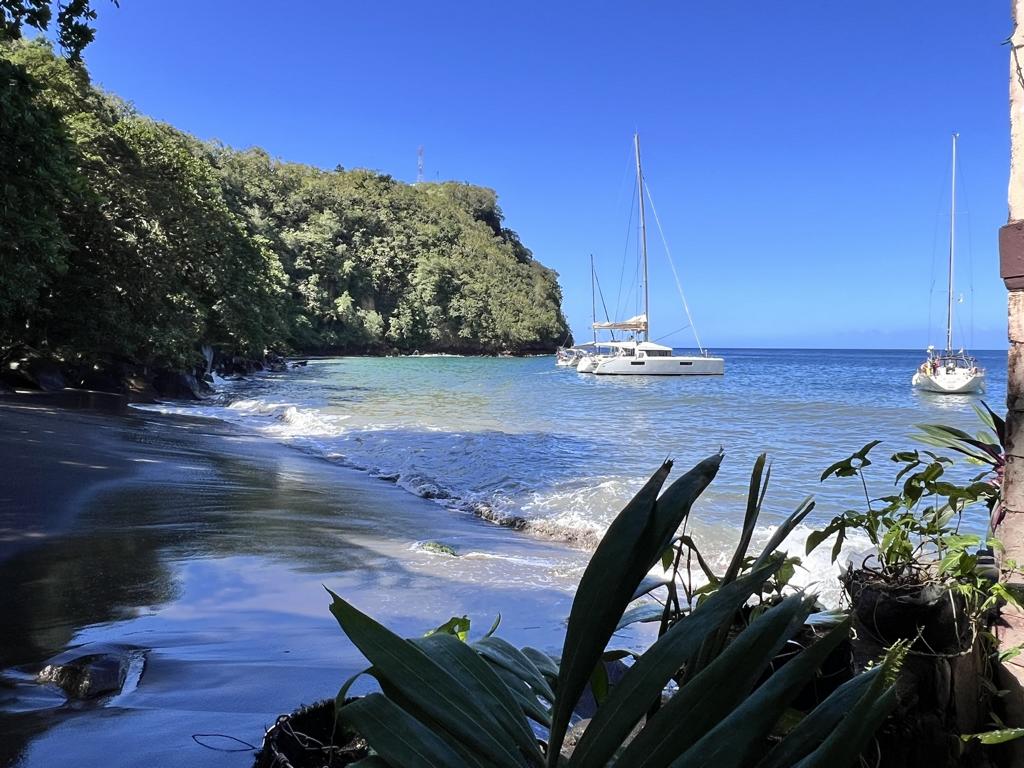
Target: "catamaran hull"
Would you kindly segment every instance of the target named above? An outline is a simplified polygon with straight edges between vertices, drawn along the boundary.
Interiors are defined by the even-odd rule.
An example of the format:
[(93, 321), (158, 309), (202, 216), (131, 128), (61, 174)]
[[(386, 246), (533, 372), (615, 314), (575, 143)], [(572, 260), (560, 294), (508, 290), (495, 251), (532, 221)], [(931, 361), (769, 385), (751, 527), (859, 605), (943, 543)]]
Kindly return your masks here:
[(630, 356), (620, 356), (600, 362), (593, 372), (598, 375), (656, 375), (669, 376), (692, 375), (724, 375), (724, 358), (698, 356), (688, 357), (654, 357), (638, 358)]
[(577, 372), (584, 373), (593, 373), (598, 362), (592, 356), (586, 356), (580, 359), (576, 367)]
[(983, 393), (985, 389), (985, 373), (977, 373), (964, 375), (948, 374), (941, 372), (931, 375), (918, 372), (912, 376), (912, 385), (919, 390), (942, 394), (960, 394)]

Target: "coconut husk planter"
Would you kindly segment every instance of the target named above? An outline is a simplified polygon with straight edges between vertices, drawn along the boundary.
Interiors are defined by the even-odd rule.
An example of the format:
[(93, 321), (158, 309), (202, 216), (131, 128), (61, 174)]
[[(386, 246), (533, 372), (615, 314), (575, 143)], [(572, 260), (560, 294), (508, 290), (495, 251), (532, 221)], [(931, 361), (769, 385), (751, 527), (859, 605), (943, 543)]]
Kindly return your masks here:
[(288, 715), (282, 715), (266, 733), (260, 750), (256, 756), (254, 768), (337, 768), (348, 765), (367, 756), (368, 752), (366, 742), (352, 731), (335, 725), (335, 701), (331, 699), (303, 707)]
[(886, 768), (937, 768), (992, 765), (979, 744), (965, 745), (958, 735), (989, 730), (990, 694), (983, 682), (991, 676), (989, 666), (990, 648), (963, 595), (946, 584), (916, 573), (895, 581), (866, 568), (850, 569), (841, 578), (851, 604), (853, 639), (850, 646), (855, 674), (877, 661), (894, 642), (906, 641), (909, 648), (896, 685), (898, 704), (894, 714), (878, 734), (879, 767)]

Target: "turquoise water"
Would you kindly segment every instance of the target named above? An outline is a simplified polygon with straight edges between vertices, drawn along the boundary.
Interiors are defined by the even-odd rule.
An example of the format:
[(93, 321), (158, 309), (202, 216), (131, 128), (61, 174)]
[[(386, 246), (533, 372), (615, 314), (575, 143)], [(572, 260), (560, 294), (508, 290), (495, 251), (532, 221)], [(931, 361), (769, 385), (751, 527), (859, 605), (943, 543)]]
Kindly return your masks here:
[[(534, 533), (592, 545), (611, 519), (666, 456), (681, 470), (722, 447), (726, 457), (719, 476), (695, 509), (694, 523), (712, 554), (727, 552), (742, 515), (751, 466), (760, 451), (772, 460), (772, 479), (762, 520), (764, 533), (810, 494), (818, 503), (808, 522), (816, 525), (864, 499), (858, 482), (818, 482), (822, 469), (874, 439), (884, 440), (869, 475), (873, 496), (887, 493), (893, 476), (890, 453), (915, 446), (910, 436), (916, 423), (946, 423), (974, 431), (980, 428), (972, 407), (979, 397), (934, 395), (913, 391), (909, 380), (923, 353), (913, 351), (727, 350), (725, 377), (598, 377), (556, 367), (552, 358), (481, 358), (435, 357), (322, 359), (284, 374), (225, 384), (217, 402), (186, 409), (252, 427), (301, 449), (371, 472), (458, 511), (476, 512), (493, 519), (522, 521)], [(987, 401), (998, 411), (1005, 400), (1006, 352), (988, 352), (977, 355), (988, 371)], [(983, 528), (980, 513), (968, 523)]]

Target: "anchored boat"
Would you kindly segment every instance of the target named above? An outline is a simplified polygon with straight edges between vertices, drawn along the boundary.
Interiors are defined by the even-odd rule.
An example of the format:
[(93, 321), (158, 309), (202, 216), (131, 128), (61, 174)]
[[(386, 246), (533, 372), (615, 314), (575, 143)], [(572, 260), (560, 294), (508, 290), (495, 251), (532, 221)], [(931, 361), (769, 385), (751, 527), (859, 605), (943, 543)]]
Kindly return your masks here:
[(943, 394), (964, 394), (985, 392), (985, 370), (979, 366), (975, 358), (965, 353), (964, 348), (954, 351), (953, 341), (955, 236), (956, 172), (956, 161), (958, 133), (952, 133), (952, 182), (947, 287), (946, 347), (944, 351), (936, 351), (933, 345), (928, 347), (926, 359), (912, 376), (912, 385), (920, 390)]
[[(650, 195), (644, 181), (641, 161), (639, 135), (634, 134), (634, 143), (638, 196), (644, 313), (623, 322), (593, 323), (594, 330), (623, 331), (633, 335), (631, 340), (605, 343), (612, 350), (612, 354), (587, 356), (579, 362), (577, 370), (602, 375), (724, 375), (724, 358), (711, 356), (702, 346), (694, 328), (694, 333), (700, 354), (692, 356), (675, 356), (673, 348), (650, 341), (648, 260), (645, 209), (645, 192)], [(689, 310), (677, 278), (677, 284), (688, 318)], [(652, 211), (660, 229), (652, 198)]]

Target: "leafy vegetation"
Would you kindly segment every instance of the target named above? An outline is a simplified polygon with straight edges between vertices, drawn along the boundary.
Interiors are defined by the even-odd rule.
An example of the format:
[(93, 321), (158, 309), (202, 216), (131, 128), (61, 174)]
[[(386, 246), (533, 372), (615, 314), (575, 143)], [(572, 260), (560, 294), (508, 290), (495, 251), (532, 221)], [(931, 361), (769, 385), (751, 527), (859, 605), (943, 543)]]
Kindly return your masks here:
[(213, 345), (225, 353), (261, 358), (267, 349), (319, 352), (451, 351), (473, 353), (518, 352), (552, 350), (567, 334), (556, 275), (538, 263), (512, 230), (505, 229), (494, 191), (459, 183), (409, 185), (371, 171), (324, 170), (275, 160), (259, 149), (240, 151), (208, 143), (140, 115), (125, 103), (93, 88), (83, 67), (54, 55), (47, 42), (0, 42), (0, 140), (8, 151), (0, 152), (0, 348), (20, 343), (47, 350), (64, 359), (127, 359), (181, 368), (198, 363), (200, 345)]
[[(848, 637), (848, 623), (840, 620), (779, 667), (774, 664), (783, 648), (804, 626), (814, 601), (800, 592), (772, 601), (751, 617), (743, 608), (783, 568), (787, 557), (773, 552), (778, 542), (748, 563), (743, 544), (735, 571), (684, 613), (599, 697), (599, 706), (573, 746), (565, 748), (567, 732), (581, 694), (607, 656), (607, 646), (629, 605), (645, 588), (645, 576), (678, 541), (677, 532), (697, 498), (712, 481), (723, 458), (719, 455), (706, 459), (662, 491), (672, 466), (666, 462), (613, 522), (585, 570), (573, 602), (561, 656), (558, 661), (533, 648), (517, 648), (490, 632), (471, 642), (466, 617), (454, 618), (424, 638), (402, 639), (332, 592), (331, 610), (343, 630), (372, 666), (344, 683), (335, 702), (338, 724), (362, 735), (373, 751), (366, 765), (604, 766), (610, 764), (637, 766), (840, 766), (852, 764), (895, 702), (892, 680), (903, 650), (888, 653), (883, 663), (841, 685), (821, 702), (782, 725), (783, 713), (816, 675), (824, 660)], [(353, 700), (348, 697), (354, 682), (366, 673), (376, 679), (381, 691)], [(737, 628), (738, 616), (751, 619)], [(759, 481), (763, 460), (753, 473)]]
[(872, 499), (864, 470), (872, 464), (870, 454), (880, 441), (870, 442), (854, 454), (828, 467), (820, 479), (858, 477), (864, 494), (865, 508), (847, 510), (834, 518), (826, 527), (808, 536), (807, 553), (835, 534), (832, 557), (836, 561), (848, 531), (859, 531), (866, 535), (873, 547), (878, 566), (870, 570), (878, 580), (893, 583), (921, 583), (932, 580), (948, 583), (963, 595), (974, 613), (981, 613), (1003, 601), (1015, 601), (1004, 585), (978, 570), (981, 553), (1000, 547), (997, 539), (960, 531), (965, 511), (975, 505), (985, 506), (991, 516), (998, 514), (1005, 454), (1002, 443), (1005, 425), (987, 406), (977, 410), (986, 428), (975, 435), (944, 425), (919, 425), (919, 442), (961, 454), (971, 463), (986, 468), (963, 484), (950, 479), (947, 474), (956, 462), (931, 450), (899, 451), (890, 457), (899, 468), (894, 481), (895, 493)]

